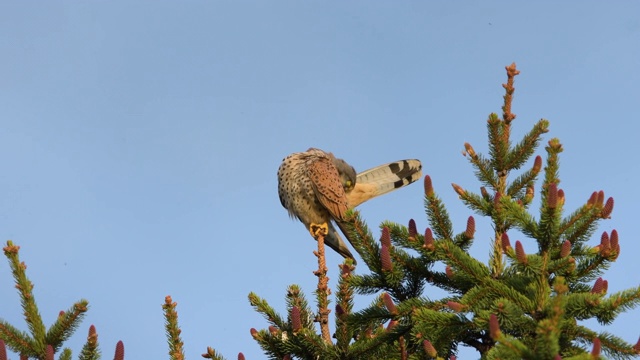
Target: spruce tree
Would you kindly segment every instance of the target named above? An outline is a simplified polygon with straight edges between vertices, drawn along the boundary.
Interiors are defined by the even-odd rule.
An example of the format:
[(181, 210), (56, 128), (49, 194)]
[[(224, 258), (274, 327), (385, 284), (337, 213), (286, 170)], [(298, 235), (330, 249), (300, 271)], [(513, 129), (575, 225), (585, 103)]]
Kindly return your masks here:
[[(8, 360), (7, 348), (20, 355), (20, 359), (54, 360), (55, 354), (59, 352), (58, 360), (72, 360), (72, 352), (70, 348), (63, 348), (64, 342), (70, 338), (82, 321), (88, 309), (88, 300), (82, 299), (75, 303), (66, 311), (60, 311), (55, 322), (47, 329), (41, 316), (32, 290), (34, 286), (27, 276), (25, 263), (20, 261), (19, 254), (20, 247), (9, 240), (3, 250), (11, 268), (15, 283), (15, 287), (18, 291), (25, 319), (29, 332), (19, 330), (19, 326), (15, 326), (0, 318), (0, 360)], [(87, 340), (78, 356), (78, 360), (97, 360), (101, 355), (98, 344), (98, 336), (95, 326), (91, 325), (88, 332)], [(121, 340), (116, 346), (114, 360), (124, 360), (124, 346)]]
[[(369, 274), (357, 274), (349, 259), (342, 264), (336, 292), (335, 328), (331, 336), (327, 324), (328, 307), (325, 266), (322, 257), (322, 236), (319, 240), (319, 285), (316, 294), (317, 311), (310, 307), (300, 288), (294, 284), (288, 288), (286, 298), (288, 313), (282, 316), (255, 294), (249, 294), (250, 304), (268, 320), (269, 328), (250, 331), (270, 359), (414, 359), (453, 358), (461, 345), (475, 348), (482, 359), (595, 359), (602, 355), (618, 359), (633, 358), (640, 352), (640, 343), (633, 345), (614, 335), (589, 329), (582, 320), (595, 319), (601, 324), (609, 324), (621, 313), (637, 306), (640, 301), (640, 286), (612, 294), (607, 293), (608, 281), (600, 277), (621, 253), (617, 230), (601, 233), (599, 245), (588, 244), (596, 234), (598, 222), (610, 218), (614, 204), (613, 197), (606, 198), (603, 191), (593, 191), (582, 206), (568, 213), (564, 210), (565, 190), (560, 188), (559, 161), (562, 145), (556, 137), (548, 141), (545, 160), (540, 156), (532, 158), (550, 123), (542, 118), (518, 143), (512, 143), (511, 130), (515, 117), (511, 110), (514, 79), (519, 72), (514, 64), (508, 66), (502, 115), (490, 114), (487, 122), (489, 155), (478, 154), (470, 144), (464, 144), (465, 153), (481, 186), (478, 194), (452, 183), (454, 190), (465, 205), (492, 225), (493, 233), (488, 263), (481, 262), (467, 253), (474, 239), (476, 220), (470, 216), (463, 231), (456, 233), (445, 206), (436, 193), (429, 175), (424, 178), (424, 204), (430, 227), (420, 234), (413, 219), (406, 226), (390, 222), (383, 222), (379, 242), (371, 233), (357, 211), (349, 212), (349, 230), (356, 239), (356, 249), (369, 270)], [(359, 311), (353, 312), (354, 294), (379, 294), (374, 303)], [(435, 301), (429, 298), (429, 287), (442, 288), (448, 295)], [(527, 239), (513, 242), (509, 236), (517, 231)], [(535, 184), (541, 181), (536, 211)], [(210, 352), (206, 357), (222, 359), (220, 355)], [(438, 264), (444, 264), (445, 271), (436, 270)]]
[[(340, 265), (334, 306), (330, 310), (330, 294), (324, 251), (324, 233), (317, 232), (318, 283), (314, 309), (310, 305), (299, 286), (291, 285), (286, 292), (287, 314), (279, 314), (263, 299), (251, 292), (249, 302), (269, 323), (268, 329), (250, 331), (270, 359), (453, 359), (461, 345), (476, 349), (482, 359), (597, 359), (602, 356), (626, 360), (640, 354), (640, 341), (633, 346), (615, 335), (590, 329), (582, 321), (593, 319), (604, 325), (610, 324), (618, 315), (635, 307), (640, 301), (640, 286), (608, 295), (608, 281), (601, 276), (621, 253), (618, 231), (603, 232), (595, 246), (588, 243), (596, 234), (598, 222), (610, 218), (615, 201), (600, 191), (593, 192), (582, 206), (567, 214), (564, 210), (565, 192), (559, 185), (559, 156), (563, 147), (558, 139), (551, 139), (546, 147), (546, 162), (539, 156), (532, 158), (543, 134), (548, 131), (548, 120), (539, 120), (515, 146), (511, 141), (511, 129), (515, 116), (511, 111), (514, 78), (519, 73), (514, 64), (508, 66), (502, 117), (492, 113), (487, 120), (489, 156), (478, 154), (470, 144), (464, 144), (465, 152), (481, 185), (477, 194), (452, 183), (453, 189), (468, 208), (483, 218), (494, 229), (487, 264), (467, 253), (475, 236), (476, 220), (470, 216), (463, 231), (456, 233), (445, 206), (436, 193), (429, 175), (424, 178), (424, 206), (430, 227), (419, 233), (413, 219), (406, 226), (383, 221), (378, 242), (356, 211), (349, 211), (347, 227), (354, 239), (356, 249), (369, 271), (359, 275), (350, 259)], [(71, 350), (61, 346), (76, 329), (88, 307), (87, 300), (81, 300), (60, 315), (48, 331), (42, 322), (23, 263), (18, 258), (19, 247), (8, 241), (4, 251), (10, 263), (30, 333), (26, 333), (0, 319), (0, 360), (7, 359), (6, 345), (23, 358), (51, 360), (60, 351), (59, 359), (71, 359)], [(170, 359), (183, 360), (184, 355), (175, 302), (168, 295), (163, 306)], [(96, 359), (100, 357), (95, 329), (92, 325), (79, 359)], [(356, 294), (377, 294), (373, 303), (358, 312), (353, 311)], [(444, 290), (447, 295), (437, 301), (429, 298), (433, 287)], [(214, 359), (225, 359), (211, 347), (202, 357)], [(540, 183), (538, 210), (533, 214), (536, 181)], [(118, 342), (114, 359), (124, 359), (123, 343)], [(516, 231), (526, 239), (513, 242), (510, 238)], [(329, 318), (333, 309), (335, 327), (331, 332)]]

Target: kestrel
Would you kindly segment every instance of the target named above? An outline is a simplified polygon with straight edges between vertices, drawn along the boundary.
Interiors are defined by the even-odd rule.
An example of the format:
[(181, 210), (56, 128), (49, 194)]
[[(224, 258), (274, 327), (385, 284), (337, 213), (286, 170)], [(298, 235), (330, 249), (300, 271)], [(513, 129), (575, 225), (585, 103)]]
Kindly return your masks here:
[(294, 153), (283, 159), (278, 171), (278, 192), (281, 203), (288, 211), (290, 217), (299, 219), (314, 236), (315, 228), (326, 223), (328, 227), (325, 243), (345, 258), (354, 258), (352, 254), (333, 225), (332, 221), (338, 225), (353, 247), (353, 242), (342, 226), (346, 211), (368, 200), (412, 183), (421, 177), (421, 162), (414, 159), (398, 161), (378, 166), (357, 174), (353, 167), (341, 159), (337, 158), (332, 154), (313, 147), (304, 152)]

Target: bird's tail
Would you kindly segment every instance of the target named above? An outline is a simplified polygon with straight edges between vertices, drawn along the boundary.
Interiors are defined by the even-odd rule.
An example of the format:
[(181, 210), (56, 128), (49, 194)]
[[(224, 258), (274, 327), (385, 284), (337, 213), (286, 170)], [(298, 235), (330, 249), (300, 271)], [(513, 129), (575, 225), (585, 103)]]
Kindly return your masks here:
[(353, 190), (347, 194), (349, 207), (355, 207), (366, 201), (378, 196), (382, 195), (410, 184), (421, 178), (422, 174), (422, 166), (420, 161), (416, 159), (408, 159), (406, 160), (401, 160), (379, 166), (369, 169), (357, 174), (356, 184)]

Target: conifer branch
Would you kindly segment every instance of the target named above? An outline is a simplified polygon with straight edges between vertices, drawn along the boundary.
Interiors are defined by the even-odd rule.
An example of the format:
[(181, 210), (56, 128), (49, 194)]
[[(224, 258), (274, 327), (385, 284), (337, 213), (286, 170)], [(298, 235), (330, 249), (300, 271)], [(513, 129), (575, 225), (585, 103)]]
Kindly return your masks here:
[(485, 289), (487, 296), (494, 296), (495, 299), (503, 298), (507, 298), (521, 308), (524, 312), (529, 313), (533, 313), (535, 310), (535, 303), (527, 295), (520, 291), (500, 281), (496, 280), (488, 280), (484, 289)]
[(436, 251), (443, 259), (447, 259), (447, 262), (463, 272), (477, 281), (484, 281), (489, 273), (489, 269), (482, 263), (472, 257), (449, 240), (441, 240), (437, 242)]
[(435, 233), (436, 237), (441, 238), (450, 239), (453, 237), (452, 224), (447, 211), (442, 201), (435, 193), (431, 184), (431, 179), (429, 175), (426, 175), (424, 180), (425, 184), (425, 193), (424, 204), (427, 215)]
[(507, 217), (506, 221), (510, 225), (506, 228), (515, 227), (531, 238), (537, 238), (538, 234), (539, 226), (537, 221), (524, 207), (513, 201), (502, 201), (500, 205), (504, 208), (503, 210)]
[(349, 324), (358, 325), (367, 324), (373, 327), (378, 327), (391, 319), (391, 315), (384, 305), (381, 297), (376, 297), (371, 305), (351, 315), (348, 319)]
[[(533, 127), (528, 134), (525, 135), (521, 141), (512, 148), (509, 152), (507, 163), (507, 169), (512, 170), (518, 169), (532, 156), (540, 141), (543, 134), (548, 132), (549, 121), (541, 118)], [(538, 173), (534, 171), (534, 176)], [(507, 194), (511, 194), (507, 190)]]
[(0, 339), (4, 340), (7, 346), (8, 346), (14, 351), (18, 353), (23, 353), (25, 354), (30, 353), (33, 346), (32, 341), (28, 333), (21, 331), (14, 327), (12, 325), (1, 319), (0, 320)]
[(95, 326), (91, 325), (89, 329), (88, 334), (87, 341), (83, 347), (79, 355), (79, 360), (98, 360), (100, 357), (100, 352), (98, 344), (98, 335)]
[[(296, 285), (290, 285), (287, 290), (286, 301), (288, 310), (294, 308), (292, 307), (297, 307), (299, 312), (303, 327), (309, 329), (314, 329), (315, 315), (311, 309), (301, 289)], [(287, 326), (282, 329), (290, 328), (290, 326)], [(291, 324), (291, 319), (289, 319), (289, 324)]]
[(609, 263), (606, 258), (602, 257), (597, 253), (593, 254), (586, 254), (579, 259), (578, 260), (574, 274), (572, 274), (571, 278), (581, 279), (583, 281), (591, 281), (595, 279), (599, 276), (603, 274), (603, 272), (609, 268)]
[[(500, 119), (496, 113), (491, 113), (487, 121), (487, 125), (489, 138), (489, 149), (491, 166), (496, 173), (497, 177), (497, 182), (493, 186), (495, 191), (504, 193), (504, 181), (508, 171), (506, 168), (506, 162), (508, 153), (509, 141), (509, 127), (502, 121)], [(505, 139), (507, 140), (505, 144)]]
[(556, 274), (564, 276), (570, 276), (570, 273), (574, 270), (575, 266), (575, 259), (571, 257), (567, 256), (568, 257), (563, 257), (559, 259), (556, 259), (550, 262), (547, 268), (548, 272), (552, 274)]
[(379, 327), (374, 331), (372, 331), (364, 336), (354, 343), (352, 345), (349, 350), (349, 356), (354, 359), (371, 359), (371, 360), (383, 358), (390, 356), (396, 355), (397, 349), (393, 346), (394, 342), (397, 337), (396, 333), (386, 331), (383, 327)]
[(72, 356), (72, 352), (71, 349), (67, 348), (64, 348), (59, 357), (59, 360), (71, 360)]
[(558, 138), (552, 138), (548, 143), (545, 149), (547, 153), (547, 161), (544, 170), (545, 177), (544, 178), (542, 192), (542, 203), (545, 204), (547, 203), (547, 188), (549, 184), (553, 184), (560, 185), (559, 172), (559, 155), (563, 150), (562, 146)]
[(46, 336), (46, 343), (52, 345), (54, 349), (54, 352), (58, 350), (64, 341), (65, 341), (70, 337), (80, 324), (88, 308), (88, 301), (83, 299), (74, 304), (69, 310), (60, 313), (57, 320), (49, 329)]
[[(515, 89), (513, 85), (515, 77), (521, 73), (516, 69), (516, 65), (517, 64), (513, 63), (505, 68), (507, 72), (507, 83), (502, 85), (505, 89), (504, 104), (502, 108), (503, 112), (503, 118), (504, 122), (508, 125), (517, 117), (511, 111), (513, 96)], [(510, 138), (507, 135), (505, 138), (506, 139)]]
[(349, 209), (345, 216), (345, 220), (342, 224), (350, 233), (353, 244), (356, 250), (368, 266), (380, 267), (380, 259), (379, 255), (380, 249), (373, 237), (369, 229), (360, 216), (359, 211), (351, 209)]
[(491, 271), (491, 275), (494, 279), (500, 277), (504, 271), (503, 250), (502, 243), (502, 236), (509, 230), (512, 225), (509, 219), (509, 212), (506, 210), (510, 207), (515, 206), (513, 201), (509, 197), (504, 195), (504, 193), (506, 186), (506, 171), (501, 176), (501, 185), (494, 195), (492, 204), (491, 217), (494, 229), (494, 240), (491, 246), (491, 254), (489, 260), (489, 267)]
[(201, 355), (204, 358), (216, 360), (225, 360), (225, 358), (214, 349), (212, 347), (208, 347), (207, 350), (207, 352)]
[(419, 252), (423, 249), (423, 236), (417, 233), (413, 234), (405, 226), (389, 221), (384, 221), (380, 224), (382, 228), (388, 228), (389, 230), (392, 243), (402, 248), (409, 248)]
[(346, 320), (349, 315), (351, 314), (353, 306), (353, 289), (348, 282), (355, 268), (350, 260), (346, 259), (344, 263), (340, 265), (340, 278), (338, 284), (338, 290), (336, 296), (336, 329), (335, 334), (336, 340), (336, 345), (342, 353), (346, 353), (348, 350), (350, 341), (354, 335), (354, 331), (348, 324)]
[[(385, 221), (380, 225), (389, 229), (393, 244), (398, 245), (398, 248), (393, 248), (393, 260), (402, 267), (402, 289), (396, 289), (388, 290), (398, 299), (402, 301), (421, 296), (422, 292), (427, 281), (448, 290), (454, 290), (449, 279), (444, 274), (430, 270), (432, 265), (438, 259), (434, 251), (426, 248), (424, 244), (424, 236), (417, 233), (413, 234), (405, 227), (395, 223)], [(403, 247), (415, 250), (420, 253), (420, 258), (415, 258), (411, 256), (406, 252), (402, 250)], [(461, 236), (456, 236), (457, 241), (471, 241)], [(368, 286), (363, 282), (356, 285), (359, 287)], [(374, 282), (370, 286), (376, 286)]]
[(318, 321), (320, 325), (322, 337), (327, 344), (332, 344), (331, 335), (329, 328), (329, 315), (330, 311), (328, 308), (329, 302), (328, 295), (330, 294), (330, 290), (328, 287), (328, 278), (326, 275), (328, 270), (326, 265), (324, 240), (326, 233), (319, 232), (316, 237), (318, 249), (315, 253), (318, 259), (318, 270), (313, 273), (318, 277), (318, 284), (316, 292), (318, 308), (318, 311), (316, 321)]
[(543, 195), (543, 202), (541, 212), (541, 218), (538, 225), (537, 239), (541, 250), (548, 251), (552, 246), (560, 243), (560, 237), (559, 230), (561, 219), (561, 207), (558, 203), (558, 189), (556, 183), (548, 183), (546, 187), (545, 195)]
[(275, 311), (266, 301), (255, 294), (256, 293), (251, 292), (248, 296), (249, 301), (251, 305), (257, 312), (261, 313), (266, 320), (271, 324), (281, 329), (285, 329), (288, 323), (279, 316)]
[(585, 204), (562, 221), (559, 226), (559, 232), (563, 234), (563, 238), (568, 240), (573, 244), (579, 244), (588, 241), (596, 229), (598, 220), (600, 220), (600, 209), (596, 207)]
[(458, 188), (460, 192), (458, 193), (461, 201), (472, 210), (480, 215), (487, 216), (491, 216), (493, 208), (491, 202), (487, 201), (481, 196), (465, 190), (461, 188)]
[(421, 307), (414, 310), (412, 317), (413, 326), (412, 333), (415, 338), (417, 334), (427, 334), (429, 341), (440, 351), (449, 351), (454, 346), (455, 339), (459, 339), (463, 336), (466, 337), (474, 327), (472, 323), (463, 316), (450, 312), (446, 312), (439, 309), (428, 307)]
[(176, 309), (177, 303), (172, 300), (171, 296), (165, 296), (165, 302), (162, 306), (164, 312), (165, 322), (165, 327), (169, 349), (169, 355), (171, 360), (184, 360), (183, 342), (180, 336), (181, 331), (178, 325), (178, 315)]
[(633, 289), (628, 289), (615, 293), (600, 301), (595, 312), (596, 319), (602, 324), (609, 324), (613, 322), (620, 313), (630, 310), (640, 305), (640, 286)]
[[(46, 330), (34, 298), (32, 291), (33, 285), (26, 275), (26, 264), (20, 262), (18, 254), (20, 247), (15, 245), (9, 240), (3, 250), (5, 255), (9, 260), (10, 267), (15, 280), (16, 286), (19, 292), (24, 316), (32, 337), (28, 340), (29, 348), (19, 352), (26, 354), (31, 357), (44, 357), (46, 354)], [(12, 342), (9, 342), (10, 347)]]
[(465, 143), (465, 152), (462, 154), (466, 155), (472, 165), (475, 169), (475, 173), (481, 183), (491, 187), (492, 189), (496, 189), (498, 186), (498, 179), (490, 161), (481, 155), (476, 153), (472, 146), (468, 143)]
[(538, 175), (532, 170), (534, 169), (530, 169), (519, 175), (516, 179), (514, 179), (508, 187), (506, 191), (506, 195), (516, 200), (522, 201), (525, 206), (530, 203), (530, 199), (527, 199), (527, 192), (530, 187), (531, 189)]
[[(18, 259), (19, 246), (14, 245), (11, 241), (7, 241), (7, 246), (2, 249), (9, 260), (10, 266), (20, 295), (25, 317), (31, 333), (21, 331), (0, 318), (0, 348), (4, 349), (5, 344), (9, 346), (11, 350), (19, 354), (20, 359), (34, 358), (39, 359), (54, 359), (55, 354), (78, 327), (88, 308), (88, 301), (83, 299), (77, 302), (66, 311), (60, 311), (56, 320), (47, 331), (38, 311), (32, 291), (33, 285), (26, 275), (26, 265)], [(100, 357), (95, 327), (92, 325), (89, 330), (89, 336), (79, 356), (79, 360), (94, 360)], [(71, 349), (64, 347), (57, 358), (61, 360), (70, 360), (72, 355)], [(124, 347), (120, 341), (116, 353), (116, 360), (122, 360), (124, 355)], [(118, 353), (123, 355), (118, 357)]]
[[(282, 332), (275, 329), (271, 333), (264, 330), (259, 331), (253, 328), (250, 331), (252, 336), (258, 343), (263, 350), (280, 358), (288, 355), (289, 353), (285, 347), (285, 344), (288, 340), (290, 336), (288, 332), (282, 331)], [(209, 347), (206, 354), (202, 357), (216, 359), (225, 359), (213, 349)]]
[(634, 350), (632, 346), (628, 344), (623, 340), (606, 332), (599, 333), (585, 327), (578, 325), (576, 328), (577, 341), (585, 346), (592, 346), (596, 338), (599, 341), (602, 349), (609, 357), (616, 359), (631, 359), (637, 357), (638, 353)]

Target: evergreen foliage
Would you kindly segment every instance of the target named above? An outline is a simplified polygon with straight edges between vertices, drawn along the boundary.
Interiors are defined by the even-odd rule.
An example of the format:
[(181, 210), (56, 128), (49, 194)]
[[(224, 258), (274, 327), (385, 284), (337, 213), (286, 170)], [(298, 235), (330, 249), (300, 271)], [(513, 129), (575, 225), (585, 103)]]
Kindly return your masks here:
[[(356, 240), (355, 248), (371, 273), (355, 274), (353, 265), (347, 260), (341, 267), (335, 310), (336, 318), (335, 341), (328, 341), (318, 334), (314, 321), (317, 317), (296, 285), (290, 286), (287, 296), (288, 315), (284, 317), (276, 313), (265, 300), (252, 293), (249, 298), (251, 305), (271, 323), (268, 329), (251, 332), (270, 359), (415, 359), (454, 358), (460, 345), (475, 348), (482, 359), (595, 359), (603, 355), (617, 359), (633, 358), (640, 352), (640, 342), (635, 346), (614, 335), (589, 329), (580, 321), (594, 318), (601, 324), (609, 324), (621, 313), (640, 304), (640, 286), (612, 294), (607, 293), (608, 282), (600, 276), (621, 253), (617, 230), (601, 235), (600, 244), (594, 247), (586, 243), (594, 236), (599, 221), (610, 218), (614, 203), (612, 197), (605, 200), (604, 191), (594, 192), (580, 208), (564, 216), (565, 191), (559, 187), (559, 156), (563, 147), (558, 139), (551, 139), (546, 147), (546, 164), (539, 155), (526, 170), (517, 171), (529, 164), (549, 124), (547, 120), (539, 120), (520, 141), (512, 144), (511, 129), (515, 116), (511, 111), (514, 78), (519, 72), (514, 65), (508, 66), (502, 115), (491, 114), (487, 121), (489, 156), (478, 153), (466, 142), (464, 153), (481, 185), (480, 193), (474, 193), (452, 183), (453, 189), (468, 208), (490, 221), (494, 231), (490, 255), (486, 264), (469, 255), (476, 227), (475, 218), (469, 217), (464, 232), (456, 233), (445, 206), (434, 190), (430, 176), (425, 176), (425, 211), (431, 227), (419, 234), (412, 219), (407, 226), (384, 221), (379, 243), (355, 210), (348, 213), (348, 229)], [(380, 294), (373, 304), (353, 313), (354, 294)], [(538, 214), (532, 214), (535, 183), (542, 176)], [(434, 301), (427, 296), (430, 285), (443, 290), (449, 295)], [(530, 239), (515, 242), (514, 248), (508, 234), (518, 231)], [(435, 270), (437, 263), (446, 265), (444, 272)]]
[[(75, 303), (66, 311), (60, 311), (56, 321), (47, 330), (39, 312), (32, 289), (33, 285), (26, 275), (26, 264), (19, 259), (19, 246), (14, 245), (12, 241), (7, 241), (7, 246), (3, 248), (4, 254), (8, 259), (20, 298), (25, 319), (29, 332), (22, 331), (0, 317), (0, 360), (7, 360), (7, 347), (12, 351), (20, 355), (20, 360), (27, 359), (53, 360), (56, 352), (60, 351), (59, 360), (72, 360), (72, 351), (68, 348), (61, 349), (64, 342), (70, 337), (80, 324), (88, 308), (88, 301), (83, 299)], [(100, 351), (98, 345), (98, 337), (95, 327), (91, 324), (87, 340), (78, 357), (79, 360), (96, 360), (100, 358)], [(117, 343), (115, 360), (124, 360), (124, 350), (122, 342)]]
[[(595, 191), (582, 206), (565, 216), (565, 192), (559, 185), (559, 155), (563, 148), (558, 139), (551, 139), (546, 147), (546, 163), (537, 155), (527, 169), (516, 172), (529, 164), (543, 134), (548, 131), (548, 120), (539, 120), (519, 142), (512, 144), (511, 129), (515, 116), (511, 111), (514, 78), (519, 73), (513, 64), (508, 66), (502, 117), (492, 113), (487, 120), (489, 156), (478, 154), (470, 144), (464, 143), (465, 153), (481, 186), (478, 194), (452, 183), (453, 189), (468, 208), (491, 223), (493, 233), (488, 263), (477, 260), (468, 253), (476, 231), (476, 218), (468, 217), (464, 231), (456, 233), (445, 206), (436, 193), (429, 175), (424, 178), (424, 207), (430, 227), (420, 234), (413, 219), (405, 226), (391, 222), (382, 222), (379, 242), (355, 210), (348, 212), (345, 226), (355, 240), (354, 246), (369, 270), (367, 274), (357, 274), (351, 258), (341, 264), (335, 296), (335, 326), (332, 334), (329, 328), (329, 287), (324, 252), (324, 231), (317, 232), (318, 286), (315, 292), (317, 309), (313, 309), (298, 285), (290, 285), (286, 294), (287, 315), (278, 314), (264, 299), (253, 293), (249, 294), (249, 303), (270, 323), (266, 330), (251, 329), (251, 334), (270, 359), (454, 359), (460, 345), (476, 349), (482, 359), (597, 359), (605, 356), (615, 359), (629, 359), (640, 354), (640, 341), (633, 346), (614, 334), (592, 330), (582, 320), (594, 319), (602, 325), (611, 324), (618, 315), (640, 304), (640, 286), (610, 294), (603, 274), (621, 253), (618, 231), (602, 232), (598, 246), (589, 245), (600, 221), (610, 218), (614, 205), (613, 197), (606, 199), (603, 191)], [(24, 332), (0, 318), (0, 360), (7, 360), (7, 347), (24, 359), (53, 360), (56, 352), (61, 360), (71, 360), (71, 349), (61, 347), (77, 328), (88, 309), (88, 301), (80, 300), (66, 311), (61, 311), (55, 323), (47, 329), (42, 320), (32, 292), (33, 287), (18, 256), (19, 247), (8, 241), (3, 250), (9, 261), (29, 332)], [(184, 360), (184, 354), (175, 302), (167, 295), (163, 307), (170, 360)], [(96, 328), (92, 326), (78, 358), (84, 360), (100, 359)], [(370, 305), (354, 313), (353, 309), (356, 294), (379, 294)], [(534, 185), (541, 174), (540, 209), (533, 215)], [(435, 287), (444, 291), (447, 296), (436, 300), (428, 298), (429, 290)], [(124, 343), (117, 342), (114, 360), (124, 360)], [(223, 360), (223, 356), (210, 347), (202, 357)], [(510, 241), (515, 230), (527, 237), (527, 241)], [(435, 270), (444, 264), (444, 271)]]

